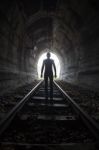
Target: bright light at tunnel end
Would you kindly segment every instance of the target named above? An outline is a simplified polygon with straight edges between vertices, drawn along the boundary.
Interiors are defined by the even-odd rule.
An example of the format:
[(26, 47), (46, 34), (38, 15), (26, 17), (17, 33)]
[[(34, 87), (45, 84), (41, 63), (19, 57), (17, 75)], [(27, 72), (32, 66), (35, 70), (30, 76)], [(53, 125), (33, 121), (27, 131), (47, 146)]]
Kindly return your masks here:
[[(60, 63), (58, 57), (55, 54), (51, 53), (51, 59), (53, 59), (55, 63), (56, 67), (57, 78), (56, 79), (59, 79), (60, 76)], [(42, 67), (42, 64), (44, 59), (48, 58), (46, 57), (47, 52), (41, 55), (38, 61), (38, 64), (37, 65), (38, 78), (41, 79), (40, 75), (41, 76), (41, 67)], [(54, 70), (53, 70), (53, 75), (55, 75)], [(44, 74), (43, 74), (44, 75)], [(44, 76), (43, 77), (44, 77)]]

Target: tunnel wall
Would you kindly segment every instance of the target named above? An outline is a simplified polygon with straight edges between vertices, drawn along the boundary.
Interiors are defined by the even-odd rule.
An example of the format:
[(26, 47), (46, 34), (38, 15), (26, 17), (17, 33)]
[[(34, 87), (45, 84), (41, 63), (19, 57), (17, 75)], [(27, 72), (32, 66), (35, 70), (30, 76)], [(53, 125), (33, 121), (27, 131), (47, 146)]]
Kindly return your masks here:
[(91, 19), (87, 22), (86, 26), (83, 27), (81, 31), (80, 49), (79, 56), (79, 65), (78, 80), (80, 84), (88, 86), (90, 88), (95, 89), (99, 91), (99, 24), (98, 17), (96, 14), (93, 19)]
[[(60, 53), (63, 57), (64, 61), (64, 68), (62, 72), (62, 79), (73, 84), (76, 84), (82, 87), (83, 87), (97, 91), (99, 91), (99, 43), (99, 20), (98, 22), (99, 11), (96, 10), (97, 5), (91, 1), (85, 1), (78, 3), (78, 1), (75, 1), (71, 0), (71, 2), (65, 1), (67, 3), (63, 3), (60, 7), (63, 9), (60, 13), (61, 15), (61, 12), (65, 12), (62, 14), (65, 14), (64, 18), (64, 22), (66, 22), (66, 25), (67, 31), (71, 31), (70, 33), (65, 31), (65, 35), (66, 33), (67, 37), (62, 34), (62, 32), (58, 32), (63, 29), (59, 27), (58, 27), (57, 31), (58, 31), (56, 36), (59, 37), (64, 37), (61, 43), (60, 44), (61, 45), (60, 49)], [(68, 30), (69, 26), (71, 28)], [(56, 40), (59, 42), (58, 39)], [(56, 43), (57, 46), (58, 44), (58, 43)]]
[[(5, 3), (0, 6), (0, 95), (2, 95), (4, 93), (13, 89), (13, 90), (19, 86), (21, 86), (26, 83), (32, 82), (34, 77), (32, 73), (33, 69), (33, 68), (29, 70), (28, 66), (29, 66), (31, 60), (28, 57), (23, 47), (24, 37), (24, 31), (25, 17), (23, 12), (19, 8), (15, 2), (16, 1), (11, 2), (6, 1), (9, 2), (5, 4)], [(30, 54), (28, 49), (28, 55)], [(31, 79), (30, 77), (31, 75)]]

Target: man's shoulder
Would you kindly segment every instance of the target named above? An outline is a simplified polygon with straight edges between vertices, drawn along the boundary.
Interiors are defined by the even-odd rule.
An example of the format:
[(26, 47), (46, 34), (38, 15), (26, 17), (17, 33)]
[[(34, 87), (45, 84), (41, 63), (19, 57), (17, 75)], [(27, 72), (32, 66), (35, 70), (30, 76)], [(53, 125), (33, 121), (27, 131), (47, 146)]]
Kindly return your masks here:
[(44, 64), (46, 62), (52, 62), (53, 64), (54, 60), (52, 59), (45, 59), (43, 60)]
[(52, 60), (51, 58), (52, 64), (54, 62), (53, 58)]
[(49, 60), (53, 61), (55, 60), (51, 59)]
[(44, 59), (43, 62), (46, 62), (47, 60), (48, 59)]
[(48, 59), (44, 59), (43, 62), (44, 62)]

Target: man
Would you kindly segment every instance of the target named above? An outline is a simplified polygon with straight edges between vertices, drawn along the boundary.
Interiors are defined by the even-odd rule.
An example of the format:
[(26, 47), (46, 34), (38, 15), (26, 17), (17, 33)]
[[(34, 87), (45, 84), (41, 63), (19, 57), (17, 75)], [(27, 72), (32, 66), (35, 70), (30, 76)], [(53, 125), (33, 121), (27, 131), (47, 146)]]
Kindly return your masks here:
[(51, 54), (48, 52), (47, 55), (47, 59), (44, 60), (42, 65), (41, 72), (41, 79), (42, 77), (42, 76), (44, 68), (45, 67), (44, 77), (45, 83), (45, 95), (47, 100), (48, 98), (48, 77), (50, 81), (50, 99), (53, 99), (53, 73), (52, 66), (54, 69), (55, 75), (55, 79), (57, 77), (56, 74), (56, 67), (53, 59), (50, 59)]

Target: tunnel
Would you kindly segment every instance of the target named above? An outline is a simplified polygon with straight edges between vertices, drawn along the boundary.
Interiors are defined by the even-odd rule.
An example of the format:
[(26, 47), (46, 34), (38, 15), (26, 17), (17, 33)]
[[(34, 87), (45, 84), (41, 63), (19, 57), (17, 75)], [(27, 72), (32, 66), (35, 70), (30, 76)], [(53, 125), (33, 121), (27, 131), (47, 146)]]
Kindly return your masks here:
[[(55, 54), (59, 61), (60, 67), (60, 71), (59, 76), (55, 79), (65, 84), (84, 89), (86, 91), (88, 90), (99, 94), (99, 5), (98, 0), (9, 0), (2, 0), (0, 3), (0, 95), (1, 97), (7, 93), (14, 91), (18, 88), (32, 83), (41, 79), (40, 74), (40, 72), (38, 76), (38, 62), (41, 56), (49, 51), (53, 54)], [(93, 105), (95, 105), (94, 100), (95, 97), (93, 97)]]
[(69, 0), (62, 0), (46, 1), (42, 0), (26, 2), (26, 0), (22, 1), (16, 0), (9, 2), (8, 0), (7, 2), (3, 1), (0, 5), (0, 16), (1, 20), (0, 27), (0, 53), (1, 61), (0, 65), (1, 71), (0, 75), (1, 81), (0, 88), (1, 94), (7, 91), (22, 85), (30, 82), (37, 78), (37, 62), (40, 55), (47, 51), (45, 49), (51, 49), (53, 53), (56, 53), (60, 60), (61, 64), (61, 79), (76, 85), (87, 87), (94, 90), (99, 90), (99, 62), (98, 39), (98, 30), (99, 32), (98, 23), (99, 25), (98, 16), (97, 0), (93, 1), (94, 0), (88, 1), (89, 0), (80, 1), (76, 0), (75, 3), (73, 0), (67, 1)]
[(5, 93), (6, 91), (14, 89), (24, 84), (29, 83), (36, 79), (37, 79), (37, 63), (39, 56), (48, 50), (45, 49), (49, 49), (58, 56), (61, 66), (61, 72), (60, 79), (67, 82), (78, 85), (78, 86), (88, 88), (97, 91), (99, 90), (99, 61), (98, 38), (99, 26), (98, 15), (98, 0), (84, 0), (79, 2), (78, 0), (75, 1), (71, 0), (52, 0), (48, 1), (42, 0), (35, 1), (37, 0), (27, 2), (26, 0), (15, 0), (13, 1), (4, 1), (0, 2), (0, 21), (1, 19), (0, 28), (0, 73), (0, 88), (1, 94)]

